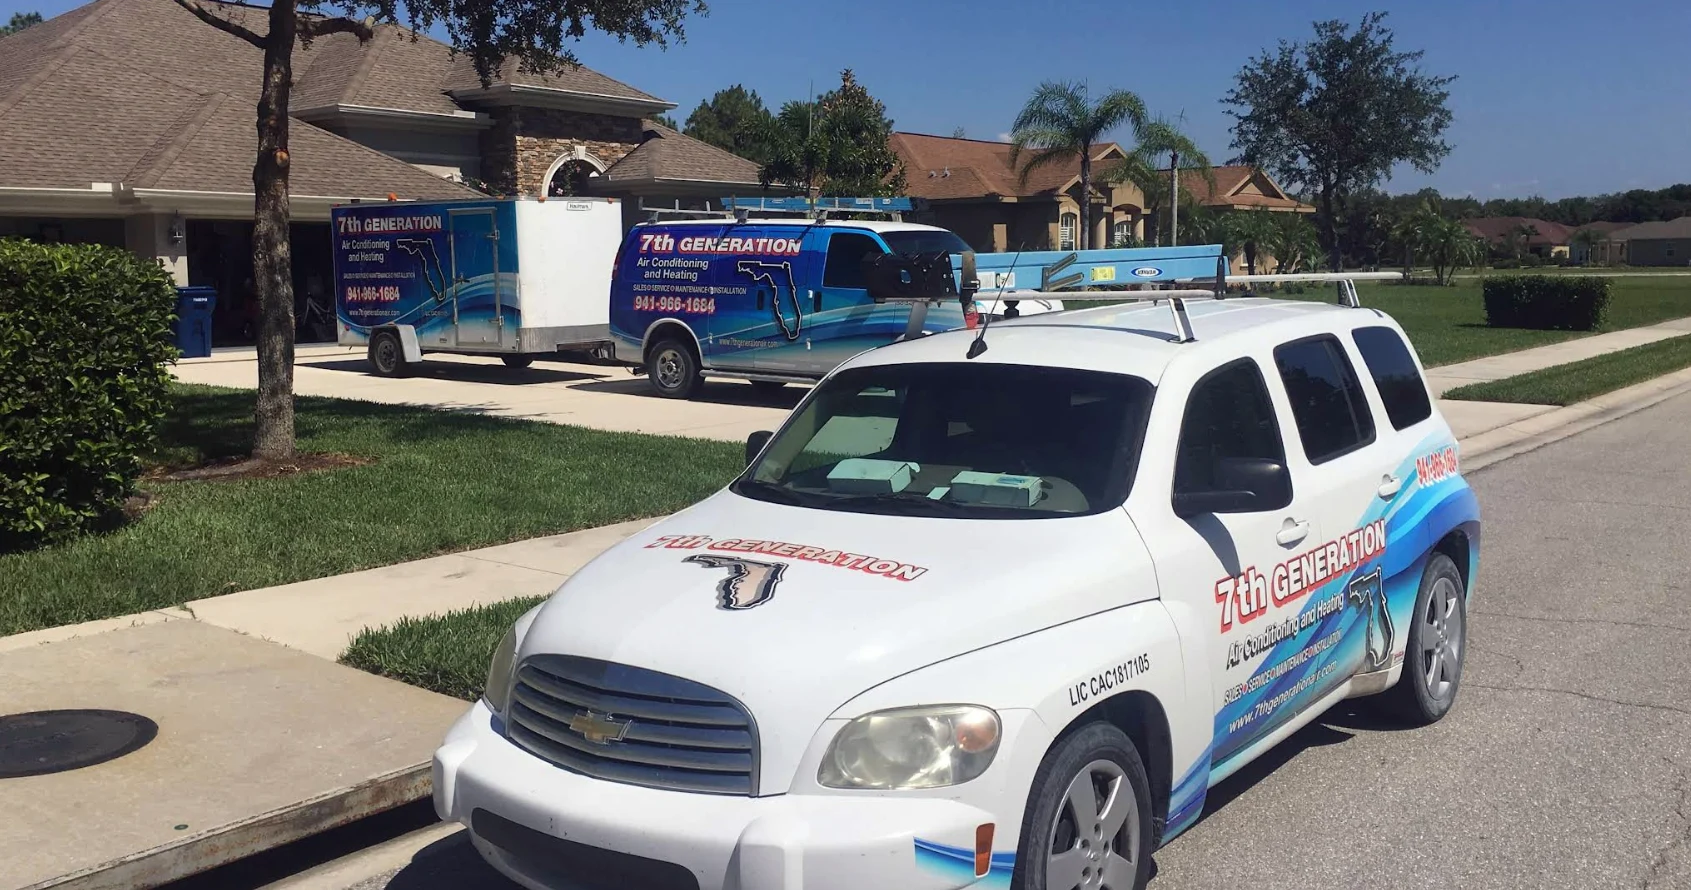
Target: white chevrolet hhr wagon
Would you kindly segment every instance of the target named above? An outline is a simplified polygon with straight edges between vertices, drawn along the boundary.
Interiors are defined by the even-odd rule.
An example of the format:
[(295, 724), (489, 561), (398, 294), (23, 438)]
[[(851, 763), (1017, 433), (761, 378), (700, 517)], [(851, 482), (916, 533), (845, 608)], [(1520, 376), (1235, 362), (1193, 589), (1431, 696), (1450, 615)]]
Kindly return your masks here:
[(1147, 882), (1152, 851), (1197, 821), (1208, 789), (1343, 699), (1368, 696), (1409, 724), (1436, 722), (1454, 705), (1466, 652), (1466, 609), (1478, 566), (1480, 523), (1476, 499), (1459, 473), (1457, 446), (1399, 326), (1378, 310), (1241, 297), (1201, 302), (1115, 305), (1033, 316), (877, 348), (846, 362), (808, 394), (777, 433), (752, 437), (746, 471), (723, 491), (613, 546), (515, 624), (494, 656), (485, 696), (452, 729), (434, 758), (435, 805), (442, 818), (466, 824), (477, 849), (499, 871), (530, 888), (1102, 888), (1134, 890)]

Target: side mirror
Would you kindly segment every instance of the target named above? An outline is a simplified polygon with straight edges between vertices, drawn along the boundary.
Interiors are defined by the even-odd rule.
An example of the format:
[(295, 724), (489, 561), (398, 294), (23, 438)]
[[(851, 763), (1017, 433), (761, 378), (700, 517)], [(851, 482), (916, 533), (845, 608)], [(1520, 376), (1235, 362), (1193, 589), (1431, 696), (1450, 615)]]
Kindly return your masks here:
[(773, 431), (755, 431), (748, 436), (745, 447), (745, 464), (750, 466), (773, 436)]
[(1242, 513), (1265, 512), (1282, 508), (1291, 503), (1292, 487), (1289, 472), (1283, 463), (1262, 458), (1223, 458), (1218, 461), (1215, 470), (1216, 487), (1209, 490), (1190, 492), (1176, 492), (1172, 498), (1175, 514), (1183, 518), (1209, 513)]

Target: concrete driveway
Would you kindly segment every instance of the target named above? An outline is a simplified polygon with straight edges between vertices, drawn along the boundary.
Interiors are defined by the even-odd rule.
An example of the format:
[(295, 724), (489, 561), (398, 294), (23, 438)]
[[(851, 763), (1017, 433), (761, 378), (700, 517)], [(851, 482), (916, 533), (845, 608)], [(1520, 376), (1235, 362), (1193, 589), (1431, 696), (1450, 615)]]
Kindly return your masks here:
[[(618, 431), (742, 441), (753, 431), (775, 429), (807, 390), (793, 385), (772, 394), (759, 394), (747, 383), (710, 380), (696, 400), (680, 401), (658, 397), (644, 376), (632, 376), (627, 369), (541, 361), (525, 369), (510, 369), (494, 358), (430, 354), (411, 377), (392, 379), (372, 375), (362, 350), (330, 346), (304, 346), (296, 354), (295, 391), (298, 395), (325, 396), (471, 412)], [(253, 389), (258, 382), (255, 352), (246, 349), (221, 351), (208, 358), (182, 360), (174, 368), (175, 377), (184, 382)]]

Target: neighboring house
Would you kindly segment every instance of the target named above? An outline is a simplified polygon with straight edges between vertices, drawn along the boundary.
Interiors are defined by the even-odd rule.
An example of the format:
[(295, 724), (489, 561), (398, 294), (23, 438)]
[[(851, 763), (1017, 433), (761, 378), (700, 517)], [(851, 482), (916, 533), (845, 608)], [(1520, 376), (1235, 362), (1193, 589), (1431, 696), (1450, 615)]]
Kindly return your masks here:
[(1569, 259), (1580, 264), (1612, 265), (1625, 262), (1624, 240), (1617, 240), (1614, 234), (1635, 225), (1631, 223), (1596, 221), (1573, 229), (1569, 236)]
[(1468, 219), (1461, 221), (1471, 234), (1486, 241), (1494, 253), (1514, 256), (1520, 250), (1545, 258), (1568, 257), (1572, 228), (1562, 224), (1535, 218), (1519, 217), (1487, 217)]
[(1220, 210), (1264, 210), (1313, 214), (1317, 208), (1292, 198), (1263, 170), (1244, 165), (1227, 165), (1210, 168), (1214, 186), (1197, 169), (1183, 169), (1181, 176), (1182, 193), (1201, 205)]
[[(216, 327), (220, 342), (236, 340), (251, 306), (252, 169), (256, 147), (254, 114), (262, 68), (260, 50), (203, 23), (169, 0), (98, 0), (0, 40), (0, 235), (121, 245), (160, 261), (180, 284), (211, 285), (220, 291)], [(633, 222), (637, 200), (663, 206), (699, 206), (704, 200), (759, 191), (756, 164), (653, 123), (649, 118), (676, 106), (584, 67), (545, 77), (507, 67), (485, 88), (467, 60), (439, 42), (384, 24), (367, 45), (344, 33), (323, 37), (295, 50), (290, 144), (292, 231), (296, 297), (327, 303), (331, 267), (328, 216), (331, 205), (354, 200), (473, 198), (476, 184), (497, 195), (594, 194), (627, 199), (626, 220)], [(264, 31), (265, 8), (211, 3), (218, 13)]]
[(1691, 214), (1674, 220), (1643, 223), (1617, 231), (1610, 237), (1623, 245), (1625, 262), (1634, 266), (1691, 266)]
[[(979, 251), (1074, 249), (1080, 244), (1079, 158), (1035, 170), (1024, 183), (1010, 160), (1010, 143), (897, 132), (891, 136), (891, 146), (906, 166), (907, 194), (920, 200), (921, 212), (911, 218), (952, 229)], [(1126, 154), (1117, 143), (1102, 143), (1093, 150), (1092, 245), (1100, 248), (1125, 239), (1144, 239), (1147, 206), (1166, 204), (1166, 196), (1153, 203), (1133, 184), (1100, 185), (1096, 178)], [(1265, 174), (1248, 166), (1215, 167), (1215, 188), (1211, 188), (1198, 171), (1182, 171), (1182, 185), (1199, 203), (1222, 209), (1264, 208), (1268, 210), (1309, 213), (1315, 209), (1290, 198)]]

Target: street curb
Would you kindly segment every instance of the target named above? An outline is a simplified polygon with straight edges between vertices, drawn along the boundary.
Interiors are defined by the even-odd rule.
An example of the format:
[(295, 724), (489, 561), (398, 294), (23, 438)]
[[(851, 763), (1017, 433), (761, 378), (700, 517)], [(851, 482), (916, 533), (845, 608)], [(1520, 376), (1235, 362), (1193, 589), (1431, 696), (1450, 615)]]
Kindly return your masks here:
[(1473, 471), (1535, 450), (1691, 392), (1691, 368), (1670, 374), (1472, 436), (1460, 451), (1461, 468), (1464, 472)]
[(20, 888), (24, 890), (126, 890), (162, 885), (290, 843), (432, 795), (432, 763), (424, 762), (256, 816), (77, 872)]

